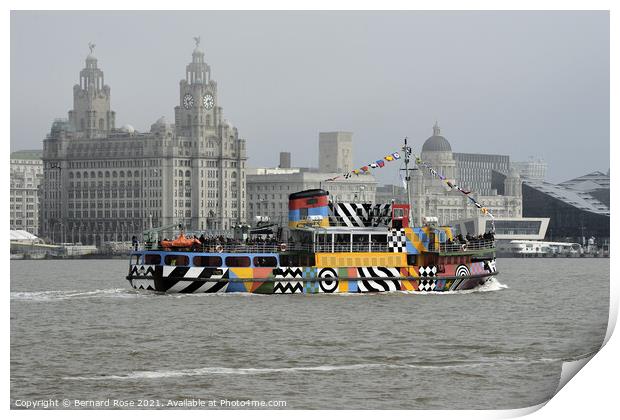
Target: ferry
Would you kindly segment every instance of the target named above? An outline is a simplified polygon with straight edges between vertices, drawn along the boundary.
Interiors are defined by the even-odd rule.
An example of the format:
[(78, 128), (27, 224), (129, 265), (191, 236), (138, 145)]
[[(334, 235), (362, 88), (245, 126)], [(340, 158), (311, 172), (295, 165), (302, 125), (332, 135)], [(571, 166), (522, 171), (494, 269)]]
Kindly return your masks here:
[(474, 289), (498, 274), (495, 257), (495, 241), (490, 239), (461, 242), (455, 238), (450, 226), (439, 226), (435, 217), (426, 217), (420, 226), (411, 226), (411, 202), (381, 204), (336, 202), (330, 199), (329, 192), (323, 189), (310, 189), (289, 195), (289, 218), (287, 239), (254, 240), (251, 236), (245, 240), (201, 240), (181, 234), (175, 240), (154, 242), (131, 253), (127, 278), (132, 288), (170, 293), (227, 293), (292, 294), (410, 292), (444, 292)]

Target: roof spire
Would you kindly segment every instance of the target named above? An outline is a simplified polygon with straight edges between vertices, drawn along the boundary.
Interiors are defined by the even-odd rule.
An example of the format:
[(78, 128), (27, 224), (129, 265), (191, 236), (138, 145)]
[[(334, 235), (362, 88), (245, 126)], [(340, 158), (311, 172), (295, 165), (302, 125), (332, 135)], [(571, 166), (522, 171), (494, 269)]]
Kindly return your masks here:
[(434, 126), (433, 124), (433, 136), (439, 136), (440, 134), (440, 128), (436, 119)]

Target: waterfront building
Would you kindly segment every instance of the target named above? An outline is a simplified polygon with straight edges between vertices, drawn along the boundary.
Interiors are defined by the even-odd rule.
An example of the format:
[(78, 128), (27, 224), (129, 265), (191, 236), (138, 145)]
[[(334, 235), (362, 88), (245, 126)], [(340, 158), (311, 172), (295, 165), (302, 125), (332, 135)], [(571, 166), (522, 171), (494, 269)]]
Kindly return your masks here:
[(397, 203), (407, 203), (407, 194), (406, 190), (403, 186), (391, 185), (387, 184), (389, 185), (377, 186), (376, 191), (375, 198), (376, 204), (388, 204), (392, 202), (392, 200)]
[[(377, 182), (371, 174), (362, 174), (346, 179), (342, 177), (332, 181), (327, 180), (343, 174), (346, 168), (352, 168), (351, 154), (352, 150), (352, 133), (347, 133), (345, 141), (341, 142), (339, 134), (327, 133), (320, 133), (319, 140), (319, 163), (326, 149), (321, 149), (321, 144), (329, 143), (330, 151), (336, 156), (340, 156), (340, 163), (332, 162), (329, 167), (337, 167), (343, 171), (335, 172), (324, 172), (317, 168), (292, 167), (290, 153), (281, 152), (279, 166), (271, 168), (248, 168), (246, 173), (247, 191), (247, 218), (250, 223), (255, 224), (258, 217), (267, 218), (273, 223), (286, 227), (288, 220), (288, 212), (289, 194), (309, 189), (321, 188), (328, 191), (333, 202), (345, 202), (374, 203), (376, 199)], [(323, 159), (323, 168), (328, 167)]]
[(39, 188), (43, 175), (43, 171), (42, 150), (24, 150), (12, 153), (10, 157), (10, 230), (22, 230), (34, 235), (38, 235), (39, 227)]
[(540, 158), (536, 158), (531, 157), (528, 161), (518, 162), (512, 162), (511, 165), (512, 167), (516, 168), (522, 178), (527, 178), (533, 180), (542, 181), (546, 178), (547, 163)]
[(524, 240), (544, 240), (549, 225), (550, 219), (542, 217), (507, 217), (497, 218), (493, 220), (483, 215), (479, 215), (474, 217), (458, 220), (451, 221), (454, 235), (462, 234), (464, 237), (468, 234), (476, 236), (489, 232), (495, 227), (495, 239), (499, 241)]
[(44, 142), (41, 223), (40, 236), (56, 242), (65, 241), (101, 244), (108, 241), (130, 240), (133, 235), (141, 237), (141, 232), (151, 226), (173, 226), (181, 223), (192, 230), (227, 229), (245, 221), (245, 170), (246, 154), (245, 141), (239, 137), (237, 129), (225, 120), (218, 99), (217, 83), (211, 78), (211, 70), (199, 45), (200, 39), (195, 37), (196, 46), (179, 87), (179, 102), (175, 109), (175, 120), (172, 125), (162, 117), (152, 124), (149, 132), (139, 132), (129, 125), (115, 128), (116, 115), (110, 105), (110, 87), (104, 84), (104, 75), (93, 52), (93, 44), (77, 84), (73, 88), (74, 105), (66, 120), (55, 120)]
[[(550, 219), (545, 239), (552, 241), (576, 242), (585, 245), (588, 240), (593, 237), (599, 246), (609, 244), (610, 228), (610, 210), (609, 206), (597, 198), (594, 193), (602, 190), (597, 187), (588, 192), (586, 187), (592, 182), (588, 179), (591, 174), (557, 185), (549, 182), (524, 178), (522, 186), (523, 206), (523, 217), (541, 217)], [(506, 174), (494, 173), (494, 181), (500, 186), (505, 183)], [(579, 189), (581, 185), (585, 190)]]
[(561, 183), (558, 185), (575, 190), (585, 192), (602, 202), (608, 207), (610, 207), (610, 178), (609, 173), (604, 173), (600, 171), (596, 171)]
[[(432, 136), (424, 142), (420, 157), (450, 181), (472, 191), (472, 195), (496, 217), (522, 217), (521, 179), (516, 170), (509, 171), (502, 184), (502, 191), (499, 192), (493, 182), (494, 167), (509, 168), (508, 156), (476, 154), (459, 154), (457, 159), (449, 141), (441, 134), (440, 127), (435, 123)], [(450, 224), (451, 221), (478, 216), (481, 211), (459, 192), (450, 190), (444, 182), (434, 177), (422, 166), (412, 174), (411, 181), (413, 223), (420, 224), (425, 216), (437, 216), (440, 224)], [(468, 182), (461, 182), (460, 175), (465, 176)], [(476, 190), (473, 186), (478, 186), (483, 192)]]
[(470, 190), (475, 191), (481, 195), (495, 195), (498, 193), (491, 186), (492, 171), (508, 172), (511, 165), (509, 156), (505, 155), (482, 154), (476, 153), (453, 153), (457, 169), (457, 177), (459, 184)]

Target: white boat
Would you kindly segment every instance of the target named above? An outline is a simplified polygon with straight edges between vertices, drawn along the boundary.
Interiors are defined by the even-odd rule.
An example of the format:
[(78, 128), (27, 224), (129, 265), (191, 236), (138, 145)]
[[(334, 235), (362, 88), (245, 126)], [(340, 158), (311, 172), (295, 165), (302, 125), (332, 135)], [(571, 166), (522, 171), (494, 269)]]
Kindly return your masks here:
[(507, 242), (499, 241), (497, 244), (497, 257), (580, 257), (584, 252), (582, 246), (577, 243), (544, 241), (522, 240), (514, 240)]

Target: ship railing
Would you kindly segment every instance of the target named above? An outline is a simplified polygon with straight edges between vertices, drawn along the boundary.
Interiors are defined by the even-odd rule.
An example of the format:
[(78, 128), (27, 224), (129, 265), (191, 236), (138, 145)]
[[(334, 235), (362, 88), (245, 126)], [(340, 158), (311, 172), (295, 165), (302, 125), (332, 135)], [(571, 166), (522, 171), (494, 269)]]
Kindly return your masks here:
[(484, 251), (491, 251), (495, 249), (495, 240), (471, 240), (464, 243), (440, 243), (438, 251), (443, 254), (452, 253), (466, 253)]
[(314, 248), (315, 252), (389, 252), (388, 244), (384, 243), (376, 243), (368, 242), (358, 243), (345, 242), (341, 243), (315, 243)]
[(267, 243), (243, 243), (216, 243), (200, 245), (196, 245), (192, 247), (178, 248), (172, 248), (158, 246), (154, 244), (151, 246), (145, 246), (143, 250), (166, 251), (218, 253), (270, 253), (292, 251), (299, 251), (312, 252), (312, 244), (289, 242)]
[(154, 243), (149, 246), (148, 244), (141, 250), (166, 251), (196, 252), (217, 253), (268, 253), (294, 251), (300, 252), (390, 252), (388, 244), (371, 242), (355, 243), (348, 242), (338, 243), (317, 243), (287, 242), (279, 242), (275, 243), (217, 243), (207, 244), (184, 248), (169, 248), (161, 247)]

